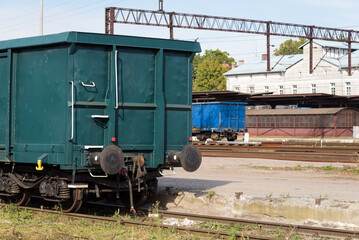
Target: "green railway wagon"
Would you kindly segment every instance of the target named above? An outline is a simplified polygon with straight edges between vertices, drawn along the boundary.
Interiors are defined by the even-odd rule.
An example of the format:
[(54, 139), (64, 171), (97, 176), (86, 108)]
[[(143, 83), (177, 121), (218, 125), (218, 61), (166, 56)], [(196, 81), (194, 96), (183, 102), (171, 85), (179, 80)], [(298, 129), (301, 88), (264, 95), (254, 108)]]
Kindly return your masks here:
[(92, 198), (99, 199), (105, 197), (119, 198), (131, 207), (142, 202), (157, 189), (157, 177), (161, 176), (161, 170), (180, 165), (187, 171), (196, 171), (201, 163), (201, 153), (191, 144), (192, 62), (195, 53), (200, 51), (200, 45), (195, 42), (75, 32), (67, 32), (58, 34), (4, 41), (0, 41), (0, 198), (23, 206), (28, 203), (32, 195), (41, 195), (44, 200), (61, 203), (63, 211), (77, 211), (85, 199)]

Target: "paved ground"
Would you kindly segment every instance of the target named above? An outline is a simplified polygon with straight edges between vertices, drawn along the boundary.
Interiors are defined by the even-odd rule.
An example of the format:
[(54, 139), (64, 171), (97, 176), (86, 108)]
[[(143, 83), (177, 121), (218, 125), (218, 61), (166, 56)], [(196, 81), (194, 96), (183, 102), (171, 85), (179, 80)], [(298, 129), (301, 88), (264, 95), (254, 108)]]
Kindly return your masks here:
[[(175, 175), (170, 171), (164, 171), (165, 177), (159, 179), (159, 188), (163, 207), (177, 211), (186, 211), (238, 217), (246, 217), (306, 224), (313, 224), (341, 226), (356, 228), (359, 224), (359, 176), (348, 171), (340, 171), (332, 170), (332, 167), (345, 169), (351, 167), (353, 173), (359, 164), (335, 164), (256, 159), (232, 158), (218, 158), (204, 157), (201, 167), (195, 173), (189, 173), (180, 168), (175, 168)], [(165, 191), (165, 187), (173, 187), (172, 192), (179, 192), (179, 196), (168, 195)], [(244, 192), (240, 199), (235, 198), (235, 192)], [(316, 198), (321, 198), (320, 205), (314, 203)]]

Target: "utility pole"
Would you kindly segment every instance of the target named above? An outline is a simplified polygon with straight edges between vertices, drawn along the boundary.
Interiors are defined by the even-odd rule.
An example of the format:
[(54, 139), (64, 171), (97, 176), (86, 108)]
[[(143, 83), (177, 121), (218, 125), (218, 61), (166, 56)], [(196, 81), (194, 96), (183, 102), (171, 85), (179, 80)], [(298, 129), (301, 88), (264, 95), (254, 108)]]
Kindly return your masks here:
[(159, 11), (163, 11), (163, 0), (159, 0)]
[(40, 35), (43, 35), (43, 0), (40, 0)]

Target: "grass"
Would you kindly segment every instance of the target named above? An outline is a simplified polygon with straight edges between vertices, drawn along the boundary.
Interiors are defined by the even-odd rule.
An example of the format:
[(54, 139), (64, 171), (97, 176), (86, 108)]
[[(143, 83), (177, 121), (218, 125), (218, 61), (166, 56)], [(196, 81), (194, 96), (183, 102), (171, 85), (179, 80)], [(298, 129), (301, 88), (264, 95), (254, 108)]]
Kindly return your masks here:
[(255, 169), (272, 170), (276, 170), (295, 171), (299, 171), (310, 170), (320, 172), (320, 171), (325, 172), (332, 174), (345, 175), (359, 175), (359, 167), (351, 165), (345, 165), (341, 167), (335, 167), (330, 165), (319, 167), (320, 166), (317, 167), (313, 165), (302, 165), (298, 164), (293, 167), (287, 167), (289, 166), (283, 167), (279, 167), (259, 166), (253, 165), (249, 164), (251, 165), (239, 165), (241, 166)]
[[(129, 239), (164, 240), (169, 239), (173, 240), (182, 239), (188, 240), (195, 239), (210, 239), (209, 237), (194, 235), (187, 233), (182, 233), (173, 228), (163, 229), (159, 227), (124, 227), (120, 222), (98, 222), (90, 220), (68, 218), (60, 213), (54, 214), (39, 213), (28, 210), (21, 209), (15, 206), (0, 204), (0, 233), (1, 239), (30, 239), (95, 239)], [(248, 234), (260, 235), (280, 238), (300, 240), (304, 238), (292, 232), (288, 232), (279, 228), (272, 230), (265, 230), (262, 226), (256, 225), (251, 226), (240, 224), (231, 225), (215, 222), (204, 222), (191, 227), (205, 229), (220, 230), (229, 232), (228, 239), (238, 239), (238, 236), (243, 236), (243, 239), (247, 239)], [(114, 212), (113, 217), (120, 218), (120, 210)], [(153, 205), (153, 212), (158, 212), (158, 203)]]
[[(174, 229), (163, 229), (156, 227), (125, 227), (119, 222), (115, 223), (105, 222), (93, 222), (92, 220), (80, 219), (79, 220), (66, 217), (60, 213), (58, 214), (50, 214), (33, 212), (29, 210), (24, 210), (12, 205), (0, 205), (0, 233), (1, 239), (30, 239), (28, 240), (37, 239), (111, 239), (194, 239), (198, 239), (198, 237), (190, 234), (179, 233)], [(119, 218), (119, 212), (115, 212), (114, 216)]]
[[(287, 230), (283, 230), (279, 228), (271, 230), (267, 230), (260, 225), (245, 225), (238, 223), (234, 225), (228, 225), (216, 222), (207, 222), (203, 223), (193, 226), (193, 227), (197, 228), (224, 231), (230, 232), (231, 234), (228, 239), (249, 239), (249, 234), (266, 236), (270, 237), (279, 238), (289, 239), (304, 240), (305, 238), (292, 232), (288, 232)], [(239, 235), (242, 238), (238, 238)]]
[[(331, 166), (323, 166), (322, 169), (326, 171), (330, 171), (335, 169), (335, 167)], [(346, 169), (347, 169), (347, 168), (346, 167)]]

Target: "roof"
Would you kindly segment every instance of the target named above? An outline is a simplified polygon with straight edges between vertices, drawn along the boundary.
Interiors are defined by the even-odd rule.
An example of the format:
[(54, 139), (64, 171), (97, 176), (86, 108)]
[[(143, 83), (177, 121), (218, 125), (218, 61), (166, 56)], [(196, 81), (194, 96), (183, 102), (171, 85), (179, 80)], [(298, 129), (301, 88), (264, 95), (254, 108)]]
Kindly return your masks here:
[[(265, 60), (261, 60), (255, 59), (239, 66), (223, 74), (226, 75), (238, 75), (249, 74), (268, 73), (267, 68), (267, 61)], [(284, 72), (290, 67), (303, 59), (303, 54), (295, 54), (295, 55), (273, 56), (271, 56), (271, 63), (272, 61), (274, 67), (270, 72), (270, 73), (277, 72)]]
[[(313, 40), (313, 42), (323, 47), (330, 48), (347, 49), (348, 49), (348, 43), (344, 42), (333, 41), (319, 40)], [(357, 43), (352, 43), (352, 46), (351, 46), (353, 50), (359, 50), (359, 44)], [(309, 44), (309, 39), (308, 41), (299, 47), (299, 49), (301, 49), (308, 44)]]
[(352, 109), (350, 110), (358, 111), (358, 110), (351, 108), (319, 108), (301, 109), (297, 108), (299, 109), (254, 109), (246, 110), (246, 115), (250, 116), (267, 115), (331, 115), (336, 114), (343, 110)]
[[(340, 68), (348, 68), (348, 54), (345, 55), (339, 58), (335, 58), (325, 57), (322, 59)], [(351, 55), (351, 63), (352, 67), (357, 67), (359, 64), (359, 51), (353, 51)]]
[(239, 101), (243, 101), (249, 97), (250, 96), (252, 96), (252, 94), (229, 91), (209, 91), (205, 92), (192, 92), (192, 102), (208, 102), (221, 101), (225, 101), (227, 102), (232, 100), (237, 102)]
[[(267, 70), (267, 61), (259, 59), (251, 60), (223, 74), (225, 76), (235, 75), (256, 74), (267, 73), (284, 72), (289, 68), (303, 59), (303, 54), (294, 54), (296, 55), (275, 56), (271, 56), (271, 61), (273, 66), (276, 66), (269, 72)], [(313, 40), (313, 42), (323, 47), (328, 48), (348, 49), (348, 43), (344, 42), (340, 42), (320, 40)], [(348, 55), (345, 55), (339, 58), (325, 57), (322, 59), (340, 68), (348, 68)], [(359, 44), (355, 43), (352, 43), (352, 67), (355, 67), (359, 65)], [(298, 48), (302, 48), (310, 42), (308, 41)]]
[(178, 51), (197, 52), (202, 51), (198, 42), (183, 41), (154, 38), (135, 37), (131, 36), (113, 35), (92, 33), (76, 32), (64, 32), (62, 33), (33, 37), (8, 40), (4, 41), (0, 41), (0, 50), (5, 50), (15, 48), (21, 48), (39, 46), (62, 43), (76, 43), (93, 44), (114, 46), (137, 47), (161, 49), (166, 49)]

